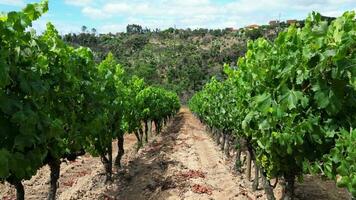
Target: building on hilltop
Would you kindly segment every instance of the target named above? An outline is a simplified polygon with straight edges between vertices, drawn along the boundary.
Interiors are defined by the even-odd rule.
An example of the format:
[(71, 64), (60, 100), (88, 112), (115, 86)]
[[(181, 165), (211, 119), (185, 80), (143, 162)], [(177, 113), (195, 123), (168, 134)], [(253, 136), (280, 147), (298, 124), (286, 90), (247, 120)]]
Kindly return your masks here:
[(298, 21), (294, 19), (290, 20), (287, 20), (287, 24), (290, 25), (296, 24)]
[(251, 24), (253, 25), (246, 26), (245, 29), (250, 30), (258, 29), (260, 26), (256, 24)]
[(280, 21), (278, 20), (273, 20), (269, 21), (269, 23), (270, 26), (275, 26), (279, 25)]

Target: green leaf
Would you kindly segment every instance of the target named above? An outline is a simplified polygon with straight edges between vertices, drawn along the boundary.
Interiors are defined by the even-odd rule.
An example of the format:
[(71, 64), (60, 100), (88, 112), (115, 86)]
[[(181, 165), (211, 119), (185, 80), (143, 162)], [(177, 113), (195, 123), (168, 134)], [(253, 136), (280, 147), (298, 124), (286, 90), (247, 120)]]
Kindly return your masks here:
[(318, 104), (319, 107), (322, 108), (326, 108), (330, 103), (329, 98), (328, 100), (328, 95), (323, 91), (319, 90), (321, 91), (317, 91), (315, 94), (314, 98)]
[(10, 155), (9, 155), (8, 151), (4, 150), (5, 149), (0, 149), (0, 179), (4, 179), (8, 177), (6, 176), (9, 176), (9, 164), (8, 160)]
[(344, 176), (338, 181), (337, 182), (337, 186), (340, 187), (346, 187), (350, 181), (350, 178), (346, 176)]
[(48, 11), (48, 0), (44, 0), (39, 3), (29, 4), (23, 10), (24, 13), (28, 16), (31, 21), (37, 20), (40, 16)]

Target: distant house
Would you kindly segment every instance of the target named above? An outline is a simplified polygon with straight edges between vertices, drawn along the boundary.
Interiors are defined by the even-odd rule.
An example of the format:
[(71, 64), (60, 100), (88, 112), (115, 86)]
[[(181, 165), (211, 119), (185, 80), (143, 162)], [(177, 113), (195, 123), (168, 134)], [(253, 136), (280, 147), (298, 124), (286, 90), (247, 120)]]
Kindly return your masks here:
[(279, 25), (280, 21), (276, 20), (271, 20), (270, 22), (269, 20), (269, 25), (272, 26), (274, 26)]
[(294, 20), (287, 20), (287, 24), (290, 25), (295, 24), (299, 21), (292, 19)]
[(260, 27), (260, 26), (256, 24), (252, 24), (252, 25), (247, 26), (244, 28), (250, 30), (257, 29)]

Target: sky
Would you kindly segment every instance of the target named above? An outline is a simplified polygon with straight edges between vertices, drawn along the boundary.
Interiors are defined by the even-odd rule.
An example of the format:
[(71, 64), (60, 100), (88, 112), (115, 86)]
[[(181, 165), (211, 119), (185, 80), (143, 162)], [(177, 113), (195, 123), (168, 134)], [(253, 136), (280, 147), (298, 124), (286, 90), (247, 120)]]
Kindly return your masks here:
[[(356, 0), (49, 0), (49, 12), (34, 23), (34, 28), (40, 32), (44, 30), (45, 26), (48, 21), (52, 22), (62, 34), (73, 32), (80, 32), (83, 25), (87, 26), (90, 31), (94, 27), (98, 33), (121, 32), (126, 31), (126, 24), (136, 24), (153, 29), (165, 29), (170, 27), (195, 29), (196, 28), (224, 28), (229, 27), (238, 28), (253, 24), (267, 24), (271, 20), (304, 19), (312, 11), (317, 11), (326, 16), (340, 16), (344, 11), (356, 10)], [(39, 2), (39, 0), (0, 0), (0, 12), (6, 12), (16, 10), (20, 10), (28, 3)]]

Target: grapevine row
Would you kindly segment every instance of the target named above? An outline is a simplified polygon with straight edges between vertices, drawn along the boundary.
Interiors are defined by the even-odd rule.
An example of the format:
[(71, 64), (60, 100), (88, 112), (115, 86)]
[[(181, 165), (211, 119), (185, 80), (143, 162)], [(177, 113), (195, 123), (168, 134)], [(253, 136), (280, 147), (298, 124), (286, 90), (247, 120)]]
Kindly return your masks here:
[(1, 129), (0, 138), (0, 181), (6, 181), (16, 187), (17, 199), (24, 199), (24, 189), (22, 181), (31, 178), (41, 166), (48, 164), (51, 170), (51, 177), (49, 195), (48, 199), (55, 199), (58, 179), (60, 175), (60, 164), (62, 159), (74, 160), (78, 156), (87, 152), (94, 156), (99, 156), (104, 165), (107, 181), (111, 180), (113, 166), (112, 149), (112, 139), (118, 139), (118, 155), (114, 163), (119, 167), (121, 158), (124, 153), (124, 133), (135, 133), (140, 148), (143, 140), (143, 124), (146, 124), (145, 133), (145, 138), (147, 142), (147, 125), (151, 120), (155, 123), (158, 134), (165, 122), (176, 113), (180, 107), (179, 99), (176, 94), (157, 87), (146, 86), (143, 80), (137, 77), (128, 77), (122, 67), (110, 53), (100, 64), (95, 64), (93, 53), (87, 48), (74, 48), (64, 43), (53, 25), (49, 23), (45, 32), (39, 36), (29, 29), (33, 21), (37, 19), (48, 10), (48, 1), (41, 2), (27, 5), (21, 12), (10, 12), (0, 17), (0, 125)]
[[(307, 18), (305, 27), (301, 28), (291, 27), (284, 31), (272, 42), (261, 38), (248, 43), (248, 50), (245, 56), (240, 58), (235, 68), (225, 66), (227, 80), (219, 81), (214, 78), (199, 92), (195, 94), (190, 101), (190, 108), (209, 128), (220, 130), (215, 133), (219, 144), (222, 137), (222, 149), (230, 148), (232, 139), (240, 151), (246, 149), (249, 155), (255, 162), (257, 176), (261, 172), (268, 199), (275, 199), (269, 180), (281, 178), (285, 189), (284, 199), (293, 199), (295, 178), (302, 178), (305, 173), (319, 173), (337, 181), (337, 186), (346, 187), (352, 195), (356, 197), (356, 100), (356, 24), (354, 12), (347, 12), (330, 23), (321, 20), (320, 14), (314, 12)], [(253, 184), (255, 190), (258, 185), (258, 177)], [(240, 159), (239, 152), (236, 161)]]

